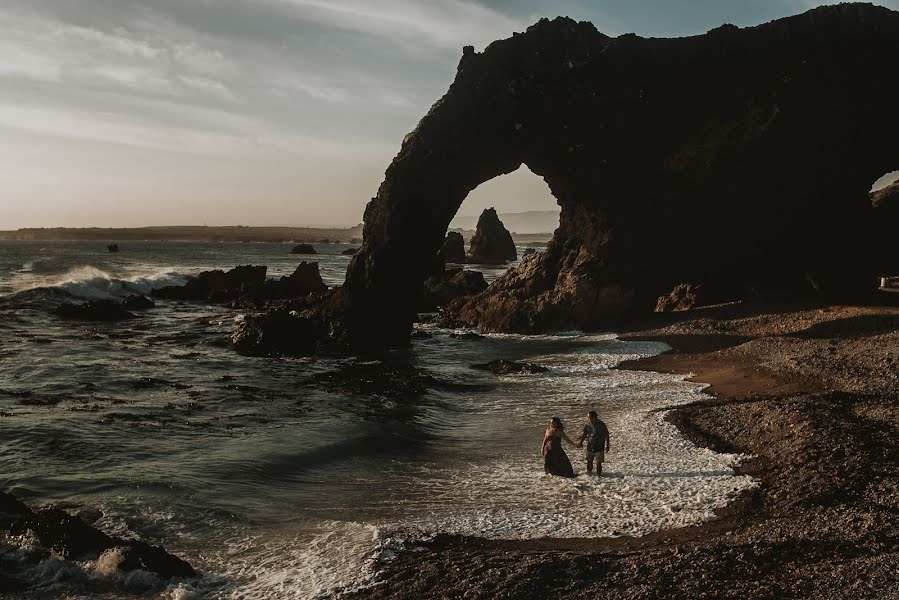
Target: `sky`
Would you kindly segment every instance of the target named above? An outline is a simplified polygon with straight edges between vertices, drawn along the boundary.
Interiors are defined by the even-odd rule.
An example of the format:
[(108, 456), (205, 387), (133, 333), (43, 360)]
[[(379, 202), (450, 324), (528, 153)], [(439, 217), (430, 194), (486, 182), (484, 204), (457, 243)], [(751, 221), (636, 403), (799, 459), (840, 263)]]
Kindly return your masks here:
[[(451, 84), (464, 44), (482, 50), (489, 42), (523, 30), (541, 17), (563, 15), (591, 22), (608, 35), (678, 36), (702, 33), (725, 22), (746, 26), (801, 12), (822, 3), (803, 0), (407, 0), (0, 0), (0, 175), (0, 228), (171, 225), (351, 225), (361, 222), (364, 205), (373, 196), (403, 138)], [(525, 169), (479, 186), (464, 203), (459, 214), (474, 215), (488, 205), (504, 212), (552, 209), (555, 205), (544, 182)], [(899, 0), (878, 3), (899, 10)]]

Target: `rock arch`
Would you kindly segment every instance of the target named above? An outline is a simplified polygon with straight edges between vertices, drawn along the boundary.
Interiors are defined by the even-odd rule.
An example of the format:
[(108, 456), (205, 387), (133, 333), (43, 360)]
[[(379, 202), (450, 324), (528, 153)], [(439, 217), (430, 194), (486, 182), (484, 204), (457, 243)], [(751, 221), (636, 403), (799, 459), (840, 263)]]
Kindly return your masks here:
[(887, 256), (871, 234), (878, 220), (868, 196), (872, 180), (899, 162), (896, 61), (899, 56), (899, 13), (870, 5), (852, 4), (817, 9), (746, 30), (727, 25), (697, 37), (647, 40), (631, 34), (611, 39), (588, 23), (562, 18), (541, 21), (523, 33), (491, 44), (481, 53), (465, 47), (453, 85), (404, 140), (364, 218), (364, 243), (348, 268), (346, 283), (331, 300), (351, 338), (385, 343), (406, 336), (414, 314), (410, 299), (430, 268), (450, 221), (467, 194), (481, 183), (525, 165), (544, 179), (561, 207), (560, 225), (548, 251), (500, 279), (480, 296), (456, 306), (456, 313), (472, 324), (488, 330), (538, 331), (558, 327), (596, 327), (632, 311), (651, 310), (658, 296), (682, 280), (714, 283), (724, 294), (763, 288), (790, 295), (813, 292), (842, 293), (864, 289)]

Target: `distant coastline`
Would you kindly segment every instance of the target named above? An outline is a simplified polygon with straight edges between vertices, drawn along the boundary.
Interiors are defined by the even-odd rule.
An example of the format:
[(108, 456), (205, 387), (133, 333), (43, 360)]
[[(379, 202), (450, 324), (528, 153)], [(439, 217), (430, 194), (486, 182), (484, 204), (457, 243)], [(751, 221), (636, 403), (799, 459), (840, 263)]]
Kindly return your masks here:
[[(10, 231), (0, 231), (0, 241), (152, 241), (195, 242), (245, 242), (338, 244), (362, 244), (362, 224), (347, 228), (275, 227), (225, 226), (157, 226), (130, 228), (27, 228)], [(549, 241), (553, 233), (527, 234), (513, 234), (513, 238), (517, 244), (541, 245)], [(467, 240), (474, 232), (467, 230), (459, 230)]]

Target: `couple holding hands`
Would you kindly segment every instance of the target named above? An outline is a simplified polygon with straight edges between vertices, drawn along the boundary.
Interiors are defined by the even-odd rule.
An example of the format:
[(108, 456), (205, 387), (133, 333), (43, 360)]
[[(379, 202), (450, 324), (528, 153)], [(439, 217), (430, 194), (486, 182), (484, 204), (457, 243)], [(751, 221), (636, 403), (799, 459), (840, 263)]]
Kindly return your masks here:
[(544, 460), (544, 469), (547, 474), (565, 477), (575, 477), (570, 461), (563, 449), (561, 444), (562, 438), (573, 446), (582, 447), (586, 441), (586, 452), (587, 474), (593, 473), (594, 461), (596, 465), (596, 474), (601, 475), (605, 452), (609, 452), (609, 432), (605, 423), (599, 419), (596, 411), (591, 410), (587, 415), (587, 421), (576, 445), (566, 434), (562, 421), (557, 417), (552, 417), (546, 430), (541, 449)]

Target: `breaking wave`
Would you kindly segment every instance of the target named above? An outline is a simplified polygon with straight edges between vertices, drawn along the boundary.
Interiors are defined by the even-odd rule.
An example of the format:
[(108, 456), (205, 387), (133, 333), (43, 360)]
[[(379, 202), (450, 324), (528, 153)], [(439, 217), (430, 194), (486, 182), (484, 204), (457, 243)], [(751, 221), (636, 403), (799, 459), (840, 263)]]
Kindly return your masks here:
[(60, 275), (36, 277), (22, 277), (14, 287), (14, 294), (39, 289), (61, 290), (75, 297), (89, 299), (119, 298), (134, 294), (149, 295), (153, 290), (169, 286), (183, 285), (187, 280), (187, 276), (170, 269), (157, 269), (132, 273), (119, 277), (97, 268), (88, 265), (73, 268)]

